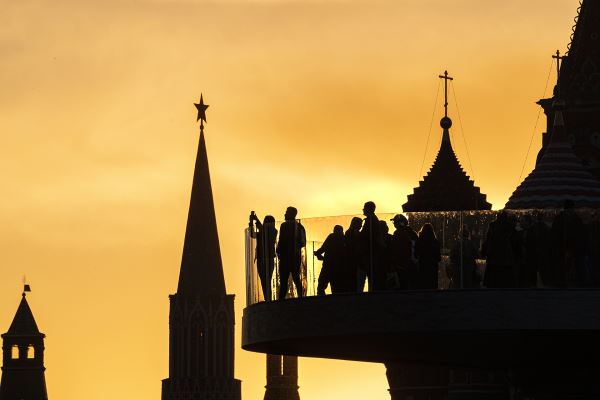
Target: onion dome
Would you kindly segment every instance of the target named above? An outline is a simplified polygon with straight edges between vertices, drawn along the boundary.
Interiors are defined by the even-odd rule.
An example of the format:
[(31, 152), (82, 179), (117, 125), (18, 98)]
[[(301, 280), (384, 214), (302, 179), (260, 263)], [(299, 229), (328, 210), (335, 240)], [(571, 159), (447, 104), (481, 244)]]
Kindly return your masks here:
[(566, 133), (562, 109), (565, 104), (557, 101), (554, 106), (555, 112), (554, 130), (551, 141), (543, 155), (533, 171), (529, 174), (512, 195), (506, 205), (506, 209), (532, 209), (561, 208), (566, 200), (573, 201), (578, 208), (600, 208), (600, 183), (583, 165), (581, 159), (575, 155)]

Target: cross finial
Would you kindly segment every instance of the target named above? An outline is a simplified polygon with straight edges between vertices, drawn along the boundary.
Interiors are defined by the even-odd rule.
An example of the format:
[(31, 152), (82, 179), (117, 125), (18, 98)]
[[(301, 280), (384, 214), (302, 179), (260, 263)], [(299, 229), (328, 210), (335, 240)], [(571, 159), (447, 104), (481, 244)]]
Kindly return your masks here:
[(209, 105), (204, 104), (203, 97), (202, 93), (201, 96), (199, 103), (194, 103), (195, 106), (198, 112), (197, 118), (197, 121), (201, 121), (200, 128), (202, 132), (204, 127), (204, 122), (207, 122), (206, 117), (206, 111), (209, 106)]
[(551, 57), (557, 60), (557, 66), (556, 64), (557, 70), (557, 86), (559, 81), (560, 75), (561, 61), (562, 61), (567, 57), (562, 55), (561, 56), (560, 50), (557, 50), (555, 55), (554, 55)]
[(440, 75), (439, 78), (444, 79), (445, 83), (445, 101), (444, 105), (445, 111), (445, 117), (448, 117), (448, 81), (452, 81), (454, 78), (449, 76), (449, 74), (447, 70), (444, 73), (444, 75)]

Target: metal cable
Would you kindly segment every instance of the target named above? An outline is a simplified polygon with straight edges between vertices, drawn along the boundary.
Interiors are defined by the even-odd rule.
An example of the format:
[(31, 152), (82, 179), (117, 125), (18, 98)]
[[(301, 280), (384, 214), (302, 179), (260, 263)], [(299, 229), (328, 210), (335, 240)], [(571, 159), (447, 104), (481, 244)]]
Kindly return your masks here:
[(461, 115), (459, 105), (454, 87), (453, 81), (451, 81), (451, 87), (456, 107), (459, 120), (459, 124), (462, 138), (463, 138), (463, 142), (465, 146), (466, 151), (472, 178), (473, 178), (473, 181), (476, 181), (474, 168), (471, 159), (470, 154), (465, 135), (463, 127)]
[[(529, 155), (539, 122), (541, 115), (542, 109), (540, 106), (537, 116), (536, 121), (532, 133), (527, 151), (526, 156), (521, 169), (519, 177), (517, 181), (517, 187), (521, 183), (521, 179), (523, 175)], [(554, 59), (552, 59), (548, 73), (547, 79), (545, 87), (544, 92), (541, 98), (545, 98), (547, 91), (554, 64)]]
[(437, 106), (438, 105), (439, 95), (441, 84), (441, 79), (438, 84), (437, 91), (432, 114), (430, 124), (429, 130), (426, 143), (426, 146), (422, 162), (417, 179), (420, 180), (422, 177), (423, 168), (426, 160), (427, 152), (432, 130), (434, 120)]

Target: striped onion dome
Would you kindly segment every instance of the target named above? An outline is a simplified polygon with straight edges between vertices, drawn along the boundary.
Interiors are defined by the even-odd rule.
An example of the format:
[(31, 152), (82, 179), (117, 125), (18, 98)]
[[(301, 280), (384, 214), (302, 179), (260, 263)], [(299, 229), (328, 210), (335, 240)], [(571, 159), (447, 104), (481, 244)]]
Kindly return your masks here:
[(579, 158), (575, 155), (566, 135), (562, 111), (557, 109), (555, 117), (554, 130), (550, 144), (538, 164), (513, 193), (505, 207), (507, 209), (532, 209), (561, 208), (566, 200), (572, 200), (578, 208), (600, 208), (600, 181), (587, 171)]

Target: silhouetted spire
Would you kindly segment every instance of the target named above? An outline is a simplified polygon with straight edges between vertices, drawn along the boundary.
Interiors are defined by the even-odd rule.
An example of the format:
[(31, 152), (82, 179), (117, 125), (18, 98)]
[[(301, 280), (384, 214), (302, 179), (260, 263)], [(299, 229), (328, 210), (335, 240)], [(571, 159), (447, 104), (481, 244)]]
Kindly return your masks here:
[(600, 93), (600, 28), (600, 2), (596, 0), (583, 0), (569, 51), (562, 65), (559, 82), (562, 97), (570, 101), (576, 99), (582, 101), (597, 100)]
[(234, 308), (234, 296), (226, 294), (207, 155), (204, 133), (205, 112), (208, 107), (201, 96), (200, 102), (195, 105), (198, 111), (198, 120), (201, 121), (199, 145), (195, 167), (183, 253), (177, 293), (170, 296), (169, 331), (169, 377), (162, 381), (162, 400), (216, 399), (223, 400), (241, 400), (241, 381), (234, 378), (235, 353), (234, 328), (235, 315)]
[(196, 161), (184, 245), (182, 260), (177, 293), (191, 296), (226, 295), (223, 270), (217, 228), (205, 140), (204, 135), (203, 123), (206, 119), (205, 112), (209, 105), (205, 105), (201, 96), (200, 103), (195, 105), (198, 110), (198, 119), (201, 123), (199, 146)]
[(9, 329), (5, 335), (12, 336), (32, 336), (41, 335), (32, 312), (26, 299), (26, 294), (24, 292), (15, 316)]
[(448, 82), (454, 79), (445, 71), (444, 75), (438, 76), (445, 81), (445, 99), (444, 106), (445, 114), (439, 123), (443, 130), (441, 145), (434, 163), (429, 172), (420, 183), (419, 187), (415, 188), (413, 194), (408, 196), (408, 201), (403, 206), (403, 212), (459, 211), (470, 210), (491, 210), (491, 204), (486, 201), (486, 197), (463, 170), (453, 150), (450, 137), (450, 129), (453, 123), (448, 116)]

